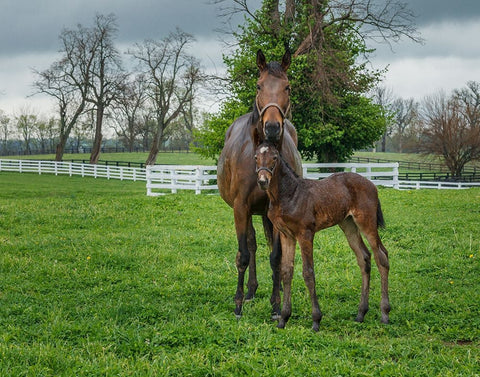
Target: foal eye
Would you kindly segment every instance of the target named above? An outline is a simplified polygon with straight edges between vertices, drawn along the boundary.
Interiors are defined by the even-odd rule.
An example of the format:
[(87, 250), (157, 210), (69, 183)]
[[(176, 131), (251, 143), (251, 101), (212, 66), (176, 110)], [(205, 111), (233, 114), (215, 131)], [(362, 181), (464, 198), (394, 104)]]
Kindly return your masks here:
[(285, 89), (288, 93), (289, 91), (290, 93), (291, 89), (290, 85), (287, 85)]

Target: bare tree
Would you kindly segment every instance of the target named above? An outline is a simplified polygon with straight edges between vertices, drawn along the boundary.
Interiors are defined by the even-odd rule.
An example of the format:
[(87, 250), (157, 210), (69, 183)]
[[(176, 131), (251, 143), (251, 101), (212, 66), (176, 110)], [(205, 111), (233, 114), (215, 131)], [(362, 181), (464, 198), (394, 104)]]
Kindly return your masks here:
[(2, 152), (3, 154), (7, 154), (7, 141), (11, 135), (10, 136), (11, 131), (10, 126), (10, 118), (6, 115), (5, 115), (4, 111), (0, 109), (0, 139), (2, 147)]
[(374, 102), (380, 106), (383, 110), (383, 114), (385, 118), (386, 128), (381, 140), (381, 152), (386, 152), (386, 146), (387, 136), (391, 135), (392, 129), (392, 120), (393, 110), (392, 112), (393, 93), (392, 89), (384, 86), (378, 86), (374, 88), (373, 94), (373, 98)]
[(119, 92), (125, 81), (126, 77), (122, 69), (120, 55), (113, 42), (117, 29), (115, 16), (111, 14), (107, 16), (96, 15), (93, 28), (89, 32), (90, 36), (90, 52), (93, 58), (88, 81), (89, 89), (86, 100), (92, 104), (95, 112), (95, 131), (93, 145), (89, 163), (96, 164), (99, 158), (103, 136), (102, 131), (103, 123), (105, 112)]
[(141, 44), (137, 44), (133, 50), (128, 52), (138, 60), (145, 73), (147, 81), (147, 95), (153, 110), (156, 126), (154, 137), (146, 163), (148, 165), (154, 164), (166, 130), (169, 126), (181, 113), (185, 106), (193, 100), (194, 88), (202, 79), (198, 59), (186, 53), (187, 46), (194, 41), (193, 36), (178, 29), (167, 37), (160, 41), (146, 40)]
[(133, 151), (136, 139), (141, 134), (143, 121), (142, 116), (142, 111), (145, 111), (144, 106), (146, 98), (145, 92), (146, 86), (144, 75), (139, 75), (134, 79), (126, 83), (122, 91), (120, 91), (117, 97), (114, 101), (114, 116), (116, 120), (114, 127), (116, 133), (125, 144), (129, 151)]
[(413, 98), (407, 99), (397, 98), (392, 105), (392, 110), (394, 114), (394, 119), (392, 127), (392, 136), (395, 140), (396, 149), (399, 153), (404, 152), (404, 147), (407, 136), (408, 130), (412, 130), (413, 133), (419, 120), (418, 107), (418, 103)]
[(32, 138), (35, 132), (38, 122), (38, 116), (32, 113), (28, 107), (21, 108), (20, 115), (15, 116), (15, 124), (17, 129), (23, 140), (25, 148), (24, 153), (28, 155), (31, 154)]
[(47, 70), (41, 71), (33, 70), (37, 76), (37, 80), (33, 84), (36, 89), (36, 93), (43, 93), (53, 97), (57, 102), (59, 118), (59, 135), (55, 158), (58, 162), (62, 160), (68, 138), (73, 128), (76, 124), (79, 118), (87, 108), (87, 97), (89, 89), (90, 75), (91, 67), (93, 63), (93, 54), (89, 54), (90, 34), (87, 29), (79, 24), (76, 30), (64, 29), (60, 35), (61, 46), (60, 50), (61, 56), (60, 60), (54, 62)]
[[(437, 94), (426, 98), (423, 105), (423, 116), (424, 128), (422, 134), (422, 142), (421, 147), (424, 152), (436, 154), (442, 156), (452, 175), (456, 177), (460, 176), (466, 163), (471, 161), (480, 159), (480, 125), (478, 121), (479, 117), (472, 109), (476, 107), (475, 103), (469, 100), (465, 101), (465, 97), (459, 96), (460, 91), (447, 98), (445, 93), (441, 92)], [(469, 89), (462, 93), (472, 95), (472, 99), (477, 98), (475, 93), (470, 86)]]

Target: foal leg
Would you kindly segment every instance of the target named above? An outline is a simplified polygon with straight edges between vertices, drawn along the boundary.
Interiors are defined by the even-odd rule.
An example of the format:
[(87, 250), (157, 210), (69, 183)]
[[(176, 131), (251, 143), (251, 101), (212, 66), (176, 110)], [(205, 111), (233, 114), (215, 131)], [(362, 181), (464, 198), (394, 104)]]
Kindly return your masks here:
[(357, 262), (360, 268), (362, 276), (362, 280), (361, 297), (358, 309), (358, 313), (355, 320), (358, 322), (363, 322), (365, 315), (368, 311), (369, 307), (369, 294), (370, 284), (371, 262), (371, 255), (362, 239), (360, 232), (357, 226), (351, 218), (348, 218), (339, 224), (345, 235), (351, 248), (354, 252), (356, 256)]
[(322, 317), (322, 314), (319, 307), (317, 293), (316, 295), (315, 278), (314, 266), (313, 257), (313, 235), (309, 232), (305, 232), (307, 233), (297, 238), (300, 246), (303, 264), (303, 277), (306, 285), (309, 291), (312, 307), (312, 316), (313, 324), (312, 329), (317, 332), (319, 329), (319, 323)]
[(382, 316), (380, 321), (383, 323), (389, 323), (389, 313), (391, 308), (390, 306), (388, 292), (388, 284), (389, 264), (388, 253), (379, 236), (377, 226), (372, 226), (362, 231), (367, 239), (372, 249), (376, 263), (380, 273), (381, 281), (381, 302), (380, 307)]
[(273, 238), (272, 250), (270, 256), (270, 263), (272, 271), (272, 283), (273, 281), (272, 295), (270, 300), (272, 307), (272, 320), (279, 320), (281, 313), (280, 309), (281, 301), (280, 294), (281, 284), (281, 280), (280, 269), (282, 253), (280, 238), (280, 234), (278, 231), (274, 231)]
[(295, 239), (290, 238), (281, 233), (280, 236), (282, 252), (281, 257), (281, 262), (280, 273), (283, 284), (283, 304), (279, 321), (277, 327), (280, 328), (284, 328), (292, 313), (291, 298), (291, 285), (293, 276), (294, 266), (295, 247), (296, 245)]

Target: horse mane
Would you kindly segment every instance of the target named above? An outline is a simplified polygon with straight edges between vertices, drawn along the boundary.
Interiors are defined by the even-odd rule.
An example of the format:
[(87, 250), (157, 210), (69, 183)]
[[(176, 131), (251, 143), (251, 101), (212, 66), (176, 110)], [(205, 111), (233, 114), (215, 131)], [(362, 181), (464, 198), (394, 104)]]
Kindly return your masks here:
[(268, 63), (267, 64), (265, 69), (268, 70), (268, 73), (278, 78), (281, 78), (285, 76), (285, 71), (281, 64), (279, 62), (273, 61)]

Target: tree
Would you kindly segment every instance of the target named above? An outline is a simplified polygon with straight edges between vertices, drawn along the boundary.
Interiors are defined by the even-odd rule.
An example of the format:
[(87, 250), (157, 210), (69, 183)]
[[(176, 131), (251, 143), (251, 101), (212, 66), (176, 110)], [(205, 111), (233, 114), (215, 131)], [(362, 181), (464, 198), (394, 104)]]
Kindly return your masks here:
[[(285, 45), (295, 52), (290, 74), (293, 122), (299, 134), (299, 149), (307, 157), (315, 157), (323, 161), (343, 161), (352, 154), (354, 148), (362, 148), (372, 145), (385, 131), (385, 118), (381, 108), (363, 95), (378, 83), (382, 72), (369, 70), (365, 58), (371, 50), (367, 48), (366, 40), (379, 39), (389, 42), (398, 40), (402, 35), (418, 41), (412, 21), (414, 17), (401, 2), (390, 0), (380, 7), (372, 0), (314, 0), (294, 1), (264, 0), (260, 10), (253, 12), (249, 9), (246, 0), (231, 0), (235, 8), (225, 12), (240, 11), (249, 16), (245, 23), (235, 35), (239, 46), (232, 55), (224, 57), (228, 70), (233, 101), (239, 102), (245, 107), (250, 107), (253, 102), (256, 76), (255, 59), (256, 50), (260, 48), (273, 60), (282, 56)], [(231, 118), (230, 114), (222, 113), (223, 118)], [(216, 2), (225, 5), (225, 0)]]
[(456, 92), (448, 98), (445, 93), (441, 92), (426, 98), (423, 105), (423, 127), (422, 138), (420, 147), (423, 152), (442, 156), (453, 177), (459, 177), (466, 163), (480, 159), (480, 110), (477, 102), (480, 92), (478, 91), (479, 85), (469, 84), (466, 88)]
[(114, 115), (117, 121), (114, 127), (116, 133), (131, 153), (134, 149), (136, 138), (142, 133), (142, 112), (146, 98), (145, 92), (146, 86), (144, 75), (138, 75), (131, 81), (127, 82), (119, 93), (114, 102)]
[(60, 35), (61, 46), (60, 50), (61, 58), (44, 71), (33, 71), (37, 76), (34, 86), (37, 93), (43, 93), (54, 97), (57, 101), (59, 116), (59, 142), (56, 149), (56, 161), (62, 160), (66, 143), (71, 132), (82, 114), (89, 109), (95, 111), (95, 135), (90, 162), (95, 164), (98, 160), (102, 138), (102, 127), (105, 111), (115, 96), (119, 87), (123, 84), (124, 75), (121, 68), (119, 53), (112, 42), (117, 30), (115, 16), (111, 14), (107, 16), (95, 15), (94, 27), (85, 27), (79, 24), (76, 29), (64, 29)]
[(386, 129), (382, 136), (381, 141), (381, 152), (386, 152), (386, 148), (387, 138), (392, 132), (393, 114), (392, 107), (393, 97), (393, 93), (392, 89), (384, 86), (378, 86), (374, 88), (373, 95), (373, 102), (380, 106), (383, 111), (384, 117), (385, 117)]
[(90, 54), (92, 54), (92, 62), (90, 69), (88, 84), (89, 88), (86, 100), (92, 104), (95, 112), (95, 131), (93, 145), (89, 163), (96, 164), (99, 158), (103, 136), (102, 131), (103, 123), (105, 112), (119, 92), (125, 81), (126, 77), (123, 71), (121, 63), (120, 55), (113, 42), (117, 29), (115, 16), (111, 14), (107, 16), (96, 15), (93, 28), (89, 30), (90, 38)]
[(156, 126), (150, 152), (145, 164), (150, 165), (155, 163), (166, 130), (185, 108), (189, 104), (193, 101), (194, 87), (203, 79), (198, 60), (186, 52), (188, 45), (194, 41), (193, 36), (178, 29), (160, 41), (146, 40), (141, 44), (137, 44), (133, 50), (128, 52), (138, 60), (147, 80), (147, 87), (146, 94), (153, 111)]
[(412, 98), (408, 99), (396, 98), (392, 105), (392, 110), (394, 114), (394, 119), (392, 127), (392, 137), (394, 140), (395, 150), (401, 153), (404, 152), (405, 143), (408, 138), (410, 129), (414, 133), (419, 120), (418, 108), (419, 104)]
[(24, 148), (25, 146), (24, 154), (28, 155), (32, 153), (31, 152), (32, 136), (33, 136), (38, 123), (38, 119), (37, 115), (31, 113), (31, 111), (26, 107), (21, 110), (20, 114), (15, 117), (16, 127), (24, 141)]
[(10, 118), (6, 115), (5, 115), (4, 111), (0, 109), (0, 138), (2, 150), (2, 153), (6, 155), (8, 150), (7, 145), (7, 141), (9, 137), (11, 132), (10, 125)]
[(58, 108), (59, 120), (59, 133), (55, 159), (57, 161), (61, 161), (65, 150), (66, 143), (73, 128), (76, 124), (80, 116), (85, 112), (87, 105), (87, 98), (89, 87), (91, 66), (93, 63), (93, 55), (89, 53), (90, 38), (88, 30), (81, 25), (78, 25), (76, 30), (64, 29), (60, 35), (61, 46), (60, 50), (61, 58), (53, 63), (49, 68), (43, 71), (33, 70), (37, 76), (37, 80), (33, 84), (36, 89), (36, 93), (44, 93), (56, 99)]

